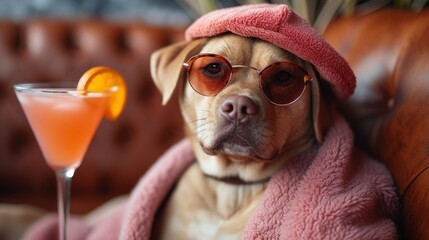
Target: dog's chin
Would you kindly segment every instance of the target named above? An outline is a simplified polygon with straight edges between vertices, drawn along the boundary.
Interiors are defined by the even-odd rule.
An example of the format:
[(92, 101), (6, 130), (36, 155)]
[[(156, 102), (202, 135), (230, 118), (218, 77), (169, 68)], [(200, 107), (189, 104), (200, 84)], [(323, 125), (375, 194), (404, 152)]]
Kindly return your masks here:
[(204, 152), (209, 155), (217, 155), (219, 154), (228, 156), (231, 160), (236, 162), (259, 161), (271, 161), (276, 158), (278, 152), (272, 151), (272, 147), (262, 144), (254, 142), (239, 136), (227, 136), (215, 142), (210, 146), (206, 146), (203, 142), (199, 142)]

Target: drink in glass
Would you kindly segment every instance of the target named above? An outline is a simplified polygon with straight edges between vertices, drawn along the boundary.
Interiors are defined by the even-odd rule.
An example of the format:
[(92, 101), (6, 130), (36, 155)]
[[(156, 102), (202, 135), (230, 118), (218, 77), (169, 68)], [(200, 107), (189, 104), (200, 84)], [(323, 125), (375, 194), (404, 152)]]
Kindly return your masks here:
[(17, 97), (29, 122), (47, 163), (56, 173), (58, 188), (59, 235), (60, 239), (67, 239), (67, 226), (69, 210), (70, 190), (71, 180), (77, 167), (79, 166), (85, 154), (93, 136), (106, 110), (111, 92), (107, 91), (101, 92), (80, 91), (76, 90), (76, 84), (72, 84), (57, 83), (55, 84), (18, 84), (14, 86)]

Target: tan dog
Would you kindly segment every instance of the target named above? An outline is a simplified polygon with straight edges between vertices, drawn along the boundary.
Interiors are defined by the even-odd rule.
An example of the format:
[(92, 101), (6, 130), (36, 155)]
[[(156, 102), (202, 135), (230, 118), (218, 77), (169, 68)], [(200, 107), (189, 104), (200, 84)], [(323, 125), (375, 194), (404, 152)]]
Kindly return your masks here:
[[(155, 83), (163, 95), (164, 104), (169, 100), (176, 85), (180, 85), (180, 106), (185, 122), (186, 133), (192, 144), (197, 161), (183, 175), (162, 209), (155, 223), (154, 236), (160, 239), (238, 239), (257, 204), (270, 178), (290, 159), (323, 139), (324, 130), (329, 126), (330, 120), (319, 114), (321, 107), (326, 112), (332, 111), (331, 107), (327, 108), (321, 98), (315, 72), (310, 64), (290, 53), (262, 40), (241, 37), (233, 34), (226, 34), (212, 38), (180, 43), (164, 48), (153, 54), (151, 61), (151, 70)], [(265, 97), (259, 86), (259, 78), (257, 69), (262, 69), (270, 64), (283, 61), (292, 62), (302, 67), (313, 79), (300, 98), (292, 104), (285, 106), (274, 105)], [(235, 68), (230, 82), (219, 94), (212, 96), (204, 96), (198, 93), (187, 83), (185, 70), (182, 64), (197, 53), (211, 53), (221, 55), (232, 64), (251, 66), (252, 68)]]

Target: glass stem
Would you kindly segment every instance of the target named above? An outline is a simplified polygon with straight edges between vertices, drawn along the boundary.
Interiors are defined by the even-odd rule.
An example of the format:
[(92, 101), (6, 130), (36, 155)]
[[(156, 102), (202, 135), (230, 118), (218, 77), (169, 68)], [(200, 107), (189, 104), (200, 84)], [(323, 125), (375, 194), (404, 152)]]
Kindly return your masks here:
[(56, 173), (57, 180), (58, 196), (58, 206), (59, 228), (59, 240), (67, 240), (68, 232), (68, 222), (69, 214), (70, 198), (70, 194), (71, 180), (74, 174), (75, 169), (67, 169), (65, 170), (57, 170)]

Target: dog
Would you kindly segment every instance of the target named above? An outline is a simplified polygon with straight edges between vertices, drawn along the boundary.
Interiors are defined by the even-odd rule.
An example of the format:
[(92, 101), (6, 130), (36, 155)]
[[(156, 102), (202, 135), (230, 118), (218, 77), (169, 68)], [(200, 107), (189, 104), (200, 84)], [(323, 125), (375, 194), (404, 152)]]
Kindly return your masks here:
[[(337, 107), (337, 103), (344, 101), (352, 94), (356, 85), (356, 78), (348, 63), (326, 42), (320, 34), (286, 5), (255, 4), (211, 12), (196, 20), (185, 32), (185, 40), (154, 52), (151, 58), (151, 75), (166, 105), (176, 88), (179, 92), (179, 104), (185, 124), (186, 141), (182, 141), (161, 158), (149, 175), (135, 190), (131, 202), (138, 206), (128, 211), (127, 223), (133, 226), (123, 230), (124, 236), (150, 236), (156, 239), (394, 239), (397, 235), (395, 224), (398, 201), (392, 177), (384, 166), (354, 148), (353, 133)], [(159, 189), (160, 194), (154, 194), (154, 188)], [(136, 226), (137, 221), (144, 227)]]
[[(152, 57), (151, 69), (155, 83), (162, 93), (164, 104), (168, 101), (176, 85), (180, 85), (180, 107), (185, 123), (185, 133), (191, 142), (197, 161), (184, 174), (166, 202), (156, 221), (154, 233), (156, 239), (239, 239), (248, 220), (254, 210), (270, 179), (288, 160), (317, 143), (323, 141), (323, 135), (330, 123), (329, 116), (333, 115), (333, 103), (321, 95), (318, 80), (318, 75), (312, 65), (293, 54), (261, 39), (243, 37), (233, 34), (225, 34), (208, 39), (201, 39), (190, 42), (176, 44), (156, 53)], [(259, 71), (265, 67), (278, 62), (292, 63), (309, 74), (312, 80), (297, 99), (291, 104), (284, 106), (274, 105), (261, 89)], [(183, 64), (192, 56), (205, 53), (215, 54), (224, 58), (232, 65), (251, 66), (234, 69), (228, 84), (220, 92), (213, 96), (205, 96), (197, 92), (185, 79), (191, 74), (183, 75)]]

